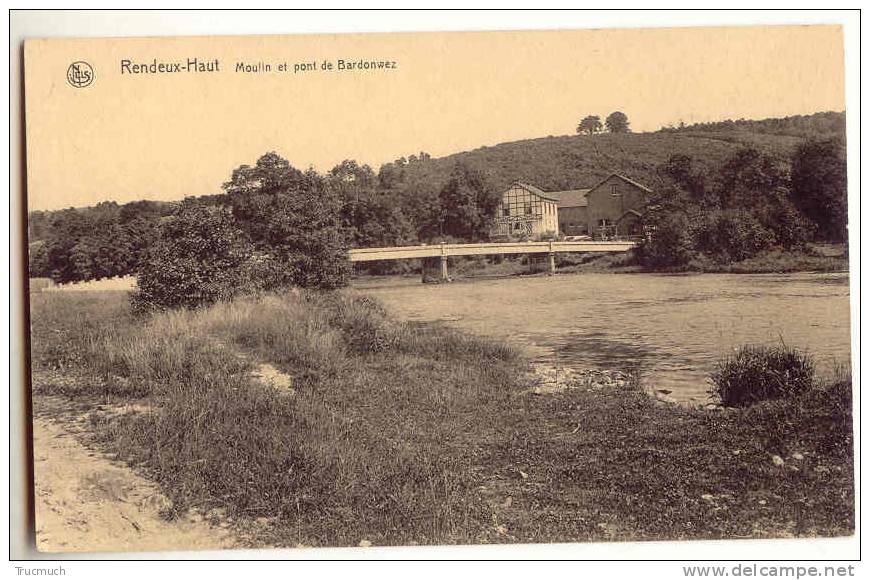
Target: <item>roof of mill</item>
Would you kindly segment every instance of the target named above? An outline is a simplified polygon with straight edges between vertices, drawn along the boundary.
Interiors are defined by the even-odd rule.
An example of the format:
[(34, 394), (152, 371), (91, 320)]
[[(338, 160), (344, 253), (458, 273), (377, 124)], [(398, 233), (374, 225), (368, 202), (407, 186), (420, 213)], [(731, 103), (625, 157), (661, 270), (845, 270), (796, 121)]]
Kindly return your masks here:
[(590, 189), (575, 189), (571, 190), (567, 190), (554, 192), (549, 192), (546, 194), (552, 197), (557, 201), (557, 206), (561, 208), (576, 207), (586, 207), (588, 204), (587, 195)]
[(550, 192), (546, 192), (535, 186), (522, 182), (516, 181), (511, 185), (521, 187), (532, 193), (549, 200), (556, 202), (558, 207), (584, 207), (587, 205), (586, 194), (591, 190), (587, 189), (578, 189)]
[(649, 188), (619, 173), (614, 172), (609, 174), (606, 178), (600, 181), (593, 188), (545, 192), (539, 188), (523, 182), (515, 181), (512, 185), (521, 187), (532, 193), (549, 200), (557, 202), (558, 208), (581, 207), (588, 207), (588, 202), (587, 195), (591, 191), (599, 187), (612, 177), (617, 177), (647, 193), (652, 193)]
[(512, 186), (518, 186), (530, 192), (553, 201), (557, 201), (554, 198), (550, 197), (550, 194), (532, 185), (518, 181), (512, 182)]
[(603, 184), (613, 177), (616, 177), (642, 190), (647, 193), (651, 193), (653, 191), (646, 186), (643, 185), (638, 182), (619, 173), (612, 172), (605, 178), (600, 181), (593, 187), (589, 190), (596, 189)]

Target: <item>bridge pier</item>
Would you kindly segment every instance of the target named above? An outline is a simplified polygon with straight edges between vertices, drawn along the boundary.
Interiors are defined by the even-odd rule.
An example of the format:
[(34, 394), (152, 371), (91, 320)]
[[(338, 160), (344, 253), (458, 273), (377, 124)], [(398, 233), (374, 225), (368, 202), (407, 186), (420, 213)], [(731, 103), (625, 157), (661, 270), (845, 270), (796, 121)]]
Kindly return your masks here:
[(538, 273), (546, 270), (548, 276), (553, 276), (556, 272), (555, 252), (550, 252), (546, 254), (528, 254), (527, 259), (530, 273)]
[(448, 267), (448, 255), (441, 255), (441, 256), (425, 258), (422, 260), (421, 275), (423, 283), (441, 283), (450, 282)]

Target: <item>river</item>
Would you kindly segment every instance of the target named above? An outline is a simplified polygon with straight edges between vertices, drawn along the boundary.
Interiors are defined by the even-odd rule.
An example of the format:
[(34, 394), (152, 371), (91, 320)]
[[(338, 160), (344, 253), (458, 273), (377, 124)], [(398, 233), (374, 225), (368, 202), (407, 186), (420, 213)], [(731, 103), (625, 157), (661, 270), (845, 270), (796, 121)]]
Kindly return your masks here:
[(648, 388), (685, 403), (701, 404), (709, 402), (709, 375), (721, 358), (742, 344), (783, 343), (809, 351), (815, 359), (821, 379), (833, 378), (839, 366), (849, 364), (850, 348), (849, 279), (846, 273), (745, 275), (727, 274), (678, 275), (652, 274), (583, 274), (485, 279), (441, 285), (420, 284), (419, 278), (370, 278), (355, 280), (354, 287), (379, 298), (390, 311), (404, 319), (429, 322), (440, 321), (477, 334), (505, 339), (527, 351), (536, 362), (579, 368), (616, 369), (639, 369)]

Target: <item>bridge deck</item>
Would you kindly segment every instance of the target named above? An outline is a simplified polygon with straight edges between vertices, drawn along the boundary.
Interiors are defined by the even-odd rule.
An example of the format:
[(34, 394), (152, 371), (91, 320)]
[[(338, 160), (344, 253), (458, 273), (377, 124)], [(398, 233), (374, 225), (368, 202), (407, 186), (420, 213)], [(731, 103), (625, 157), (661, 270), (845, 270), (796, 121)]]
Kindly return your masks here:
[(552, 242), (526, 242), (463, 244), (441, 244), (395, 247), (353, 249), (349, 251), (350, 262), (360, 262), (380, 260), (392, 260), (416, 258), (446, 256), (517, 254), (576, 252), (586, 253), (593, 252), (625, 252), (636, 246), (635, 242), (614, 241), (610, 242), (582, 241), (557, 241)]

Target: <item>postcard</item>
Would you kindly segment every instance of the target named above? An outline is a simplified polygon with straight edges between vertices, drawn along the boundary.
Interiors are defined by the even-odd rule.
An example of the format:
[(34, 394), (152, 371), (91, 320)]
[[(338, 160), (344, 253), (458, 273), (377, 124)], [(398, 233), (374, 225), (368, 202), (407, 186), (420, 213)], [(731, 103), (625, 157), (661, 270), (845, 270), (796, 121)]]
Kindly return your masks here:
[(841, 26), (814, 25), (210, 37), (32, 38), (24, 46), (30, 345), (35, 540), (47, 553), (232, 549), (572, 543), (849, 537), (855, 533), (844, 46)]

